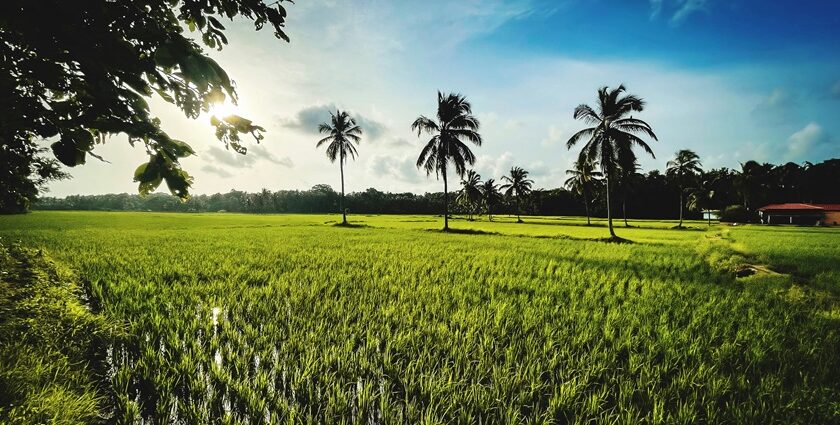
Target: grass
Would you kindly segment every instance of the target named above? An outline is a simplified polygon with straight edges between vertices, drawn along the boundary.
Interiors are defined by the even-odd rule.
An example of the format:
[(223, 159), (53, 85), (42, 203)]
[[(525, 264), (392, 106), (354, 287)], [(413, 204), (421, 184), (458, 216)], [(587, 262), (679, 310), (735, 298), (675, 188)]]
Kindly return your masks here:
[[(87, 280), (94, 300), (108, 319), (127, 324), (129, 337), (114, 341), (108, 349), (107, 393), (114, 421), (132, 422), (140, 418), (197, 423), (215, 422), (538, 423), (828, 423), (840, 421), (840, 326), (836, 299), (826, 288), (837, 284), (836, 259), (840, 253), (836, 230), (787, 228), (786, 249), (774, 249), (772, 229), (707, 227), (705, 222), (685, 223), (699, 231), (671, 230), (675, 222), (632, 220), (632, 229), (617, 225), (616, 232), (633, 244), (603, 243), (607, 232), (601, 219), (589, 227), (583, 218), (525, 217), (522, 225), (513, 217), (449, 222), (455, 231), (443, 233), (440, 216), (352, 216), (353, 227), (335, 226), (335, 215), (275, 215), (42, 212), (1, 219), (0, 237), (43, 248)], [(736, 279), (731, 270), (744, 262), (761, 262), (788, 272)], [(816, 239), (826, 242), (817, 251), (804, 251)]]
[(114, 340), (115, 333), (101, 317), (92, 313), (79, 301), (81, 289), (72, 273), (50, 261), (42, 252), (0, 244), (0, 346), (0, 422), (7, 424), (51, 423), (62, 424), (99, 422), (105, 406), (104, 396), (98, 391), (96, 374), (91, 366), (100, 357), (97, 353), (104, 348), (100, 343), (105, 340)]

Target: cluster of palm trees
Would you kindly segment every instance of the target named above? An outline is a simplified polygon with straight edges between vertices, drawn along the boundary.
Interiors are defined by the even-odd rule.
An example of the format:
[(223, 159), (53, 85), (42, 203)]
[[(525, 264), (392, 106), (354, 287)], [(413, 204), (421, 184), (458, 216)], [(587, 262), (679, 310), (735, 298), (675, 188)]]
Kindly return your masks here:
[[(667, 162), (666, 176), (679, 188), (679, 224), (675, 227), (683, 229), (684, 209), (695, 211), (707, 206), (715, 191), (709, 187), (711, 182), (701, 178), (703, 172), (699, 156), (691, 150), (681, 150), (676, 153), (675, 158)], [(594, 194), (599, 194), (604, 191), (606, 184), (604, 173), (599, 171), (598, 162), (583, 162), (579, 160), (574, 163), (573, 168), (566, 172), (569, 176), (564, 185), (567, 189), (583, 198), (587, 219), (587, 224), (591, 224), (589, 210)], [(620, 191), (625, 226), (630, 227), (627, 222), (626, 205), (628, 199), (638, 183), (644, 176), (638, 172), (639, 168), (637, 161), (632, 161), (625, 165), (619, 163), (616, 168), (616, 185), (612, 189), (613, 195)]]
[(461, 205), (465, 207), (468, 214), (468, 219), (473, 221), (473, 217), (482, 207), (488, 216), (488, 220), (492, 221), (493, 208), (503, 203), (507, 199), (516, 205), (517, 221), (521, 223), (521, 204), (531, 192), (533, 181), (528, 178), (529, 172), (520, 167), (513, 166), (509, 174), (500, 178), (505, 183), (500, 185), (496, 183), (495, 179), (488, 179), (482, 183), (480, 174), (473, 170), (467, 170), (461, 182), (462, 187), (456, 200)]
[[(444, 230), (449, 230), (449, 165), (453, 166), (456, 175), (462, 178), (458, 200), (468, 205), (470, 218), (483, 205), (492, 221), (492, 208), (500, 202), (503, 194), (516, 204), (517, 221), (521, 222), (521, 207), (523, 199), (531, 192), (532, 180), (528, 179), (528, 172), (520, 167), (513, 167), (508, 175), (501, 178), (503, 184), (498, 185), (493, 178), (482, 182), (480, 175), (467, 167), (474, 165), (477, 160), (469, 145), (481, 146), (483, 137), (478, 133), (479, 121), (472, 113), (471, 105), (462, 94), (438, 92), (436, 116), (431, 118), (421, 115), (411, 124), (411, 129), (421, 135), (425, 133), (431, 136), (422, 149), (416, 163), (417, 167), (425, 170), (427, 175), (435, 174), (444, 183)], [(633, 117), (632, 113), (643, 111), (645, 103), (641, 98), (625, 93), (625, 87), (621, 85), (611, 90), (606, 86), (598, 90), (596, 108), (583, 104), (575, 108), (573, 116), (589, 126), (574, 134), (567, 142), (568, 150), (579, 143), (583, 143), (577, 162), (566, 183), (568, 187), (584, 196), (587, 204), (587, 219), (589, 223), (588, 195), (593, 188), (603, 182), (606, 192), (608, 226), (611, 237), (616, 239), (611, 211), (611, 188), (616, 185), (626, 185), (629, 175), (635, 173), (638, 167), (634, 147), (639, 147), (653, 156), (652, 148), (638, 136), (648, 136), (654, 140), (658, 140), (649, 124)], [(348, 157), (355, 158), (357, 152), (354, 145), (359, 143), (362, 130), (346, 112), (337, 111), (331, 114), (331, 122), (319, 125), (319, 131), (328, 135), (318, 142), (318, 146), (328, 142), (327, 155), (332, 162), (339, 158), (342, 178), (341, 204), (343, 219), (342, 223), (346, 225), (346, 213), (343, 202), (344, 196), (343, 166)]]

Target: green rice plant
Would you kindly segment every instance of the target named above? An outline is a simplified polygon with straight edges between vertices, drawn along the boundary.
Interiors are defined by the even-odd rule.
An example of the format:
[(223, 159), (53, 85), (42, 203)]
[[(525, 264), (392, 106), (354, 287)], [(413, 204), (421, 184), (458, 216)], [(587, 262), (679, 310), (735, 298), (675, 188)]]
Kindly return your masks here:
[[(125, 324), (127, 336), (112, 341), (110, 386), (116, 421), (247, 423), (836, 423), (840, 396), (840, 333), (837, 300), (828, 288), (836, 284), (836, 229), (792, 229), (779, 249), (774, 249), (772, 230), (753, 226), (732, 229), (688, 222), (697, 231), (673, 230), (673, 222), (638, 221), (638, 227), (616, 230), (633, 244), (600, 243), (605, 228), (582, 226), (582, 218), (530, 217), (523, 225), (500, 215), (495, 222), (451, 220), (452, 233), (435, 232), (439, 222), (416, 216), (353, 216), (358, 227), (334, 227), (335, 217), (299, 215), (173, 214), (41, 212), (0, 221), (0, 236), (44, 249), (87, 281), (92, 300), (108, 319)], [(773, 271), (739, 279), (732, 272), (742, 265), (761, 263)], [(796, 245), (804, 252), (815, 240), (819, 248), (797, 258)]]

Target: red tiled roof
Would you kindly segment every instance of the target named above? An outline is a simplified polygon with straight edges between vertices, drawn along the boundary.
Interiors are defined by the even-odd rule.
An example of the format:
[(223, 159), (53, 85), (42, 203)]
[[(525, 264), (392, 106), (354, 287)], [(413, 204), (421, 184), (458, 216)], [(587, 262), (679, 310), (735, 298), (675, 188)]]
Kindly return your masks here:
[(759, 211), (786, 210), (802, 210), (825, 211), (840, 211), (840, 204), (818, 204), (796, 203), (786, 203), (784, 204), (771, 204), (758, 209)]

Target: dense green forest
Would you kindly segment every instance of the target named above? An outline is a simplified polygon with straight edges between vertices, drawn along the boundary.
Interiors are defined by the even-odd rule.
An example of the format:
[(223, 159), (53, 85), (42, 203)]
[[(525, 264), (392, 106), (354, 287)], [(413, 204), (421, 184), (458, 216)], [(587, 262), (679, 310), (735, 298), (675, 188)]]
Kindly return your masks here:
[[(699, 218), (702, 209), (723, 210), (728, 208), (740, 220), (750, 219), (757, 208), (769, 203), (792, 202), (837, 203), (840, 198), (840, 159), (832, 159), (819, 163), (773, 165), (748, 161), (738, 170), (723, 168), (705, 171), (686, 190), (694, 201), (688, 200), (687, 218)], [(135, 194), (77, 195), (62, 198), (44, 197), (33, 206), (37, 210), (105, 210), (199, 212), (221, 211), (255, 213), (324, 213), (339, 212), (339, 194), (331, 186), (320, 184), (308, 190), (264, 190), (254, 193), (239, 191), (209, 195), (195, 195), (183, 202), (177, 197), (161, 193), (142, 196)], [(655, 169), (645, 174), (636, 173), (621, 180), (613, 190), (615, 215), (620, 218), (625, 214), (631, 218), (678, 218), (681, 189), (677, 180)], [(370, 188), (364, 191), (348, 193), (345, 204), (351, 213), (439, 214), (443, 207), (443, 193), (389, 193)], [(531, 215), (583, 215), (585, 211), (584, 198), (578, 192), (564, 188), (533, 190), (521, 205), (523, 213)], [(605, 216), (604, 185), (596, 179), (591, 182), (589, 209), (594, 216)], [(499, 204), (493, 206), (493, 213), (515, 213), (515, 202), (503, 197)], [(467, 213), (471, 206), (456, 201), (455, 213)], [(487, 206), (481, 206), (480, 211), (485, 211)]]

